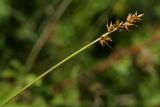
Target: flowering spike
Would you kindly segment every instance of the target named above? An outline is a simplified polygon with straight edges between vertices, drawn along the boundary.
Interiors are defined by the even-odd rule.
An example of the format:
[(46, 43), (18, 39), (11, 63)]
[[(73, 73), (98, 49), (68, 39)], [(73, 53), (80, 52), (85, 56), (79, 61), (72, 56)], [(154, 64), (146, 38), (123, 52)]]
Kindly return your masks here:
[(128, 15), (125, 22), (117, 20), (116, 19), (116, 23), (114, 25), (111, 20), (110, 24), (109, 25), (107, 21), (107, 28), (108, 32), (104, 34), (100, 37), (100, 42), (102, 46), (107, 45), (111, 48), (108, 43), (108, 41), (112, 41), (110, 37), (108, 35), (113, 32), (118, 30), (119, 31), (123, 31), (123, 29), (129, 30), (129, 27), (135, 25), (135, 23), (136, 23), (142, 20), (141, 17), (145, 15), (143, 14), (139, 14), (138, 16), (137, 10), (134, 14), (130, 13)]

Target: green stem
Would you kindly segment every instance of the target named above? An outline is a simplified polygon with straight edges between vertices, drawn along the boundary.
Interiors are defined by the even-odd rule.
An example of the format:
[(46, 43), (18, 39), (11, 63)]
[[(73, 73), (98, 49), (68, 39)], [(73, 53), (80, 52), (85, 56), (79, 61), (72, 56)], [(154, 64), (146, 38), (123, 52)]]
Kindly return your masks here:
[(55, 65), (49, 69), (39, 76), (34, 80), (28, 84), (20, 90), (15, 94), (10, 97), (1, 104), (0, 107), (3, 107), (5, 105), (14, 98), (20, 94), (25, 90), (31, 86), (36, 82), (45, 76), (53, 70), (59, 66), (73, 57), (87, 48), (94, 44), (100, 40), (100, 38), (99, 38), (95, 40), (86, 45), (80, 49), (70, 55)]

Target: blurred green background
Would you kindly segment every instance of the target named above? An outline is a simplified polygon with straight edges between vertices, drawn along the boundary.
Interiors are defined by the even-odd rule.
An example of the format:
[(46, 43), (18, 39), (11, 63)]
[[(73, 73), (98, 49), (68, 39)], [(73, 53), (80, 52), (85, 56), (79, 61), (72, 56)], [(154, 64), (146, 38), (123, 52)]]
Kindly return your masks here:
[(113, 50), (106, 46), (102, 47), (99, 42), (97, 43), (59, 67), (51, 73), (18, 96), (6, 105), (6, 107), (160, 107), (160, 24), (160, 0), (0, 0), (0, 103), (23, 87), (52, 66), (64, 58), (100, 36), (107, 31), (106, 24), (106, 20), (115, 22), (115, 19), (126, 20), (128, 13), (133, 13), (136, 11), (144, 14), (143, 21), (136, 26), (129, 29), (129, 31), (115, 32), (112, 35), (113, 42), (109, 43)]

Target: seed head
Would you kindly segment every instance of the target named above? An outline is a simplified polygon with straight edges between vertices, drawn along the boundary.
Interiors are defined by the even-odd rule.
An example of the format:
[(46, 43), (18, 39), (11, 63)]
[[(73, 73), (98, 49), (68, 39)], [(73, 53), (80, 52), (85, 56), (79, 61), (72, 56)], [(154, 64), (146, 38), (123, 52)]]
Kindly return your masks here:
[(132, 13), (128, 14), (128, 15), (125, 22), (117, 20), (116, 19), (116, 23), (114, 25), (111, 20), (110, 24), (107, 24), (107, 31), (109, 32), (107, 32), (100, 37), (100, 42), (102, 46), (107, 45), (109, 46), (108, 41), (112, 41), (109, 35), (111, 33), (115, 31), (119, 30), (119, 31), (124, 29), (129, 30), (129, 27), (135, 25), (135, 23), (139, 22), (143, 19), (141, 19), (144, 14), (139, 14), (139, 16), (137, 12), (136, 11), (133, 15)]
[(113, 40), (108, 36), (105, 35), (105, 34), (100, 37), (100, 42), (102, 46), (107, 45), (108, 45), (108, 42)]

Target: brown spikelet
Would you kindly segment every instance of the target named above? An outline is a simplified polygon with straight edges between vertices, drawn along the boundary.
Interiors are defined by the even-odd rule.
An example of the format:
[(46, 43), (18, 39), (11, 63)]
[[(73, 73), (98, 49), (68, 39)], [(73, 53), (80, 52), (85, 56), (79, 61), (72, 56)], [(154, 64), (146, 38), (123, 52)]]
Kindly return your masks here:
[(108, 44), (108, 41), (112, 41), (110, 37), (108, 36), (101, 36), (100, 39), (100, 43), (103, 47), (105, 44)]
[(127, 17), (127, 21), (129, 22), (131, 20), (132, 14), (130, 13)]
[(120, 22), (119, 20), (116, 20), (115, 28), (118, 30), (122, 28), (123, 28), (123, 21)]
[(112, 24), (112, 20), (110, 24), (111, 25), (107, 25), (108, 32), (112, 32), (114, 30), (114, 26), (116, 25)]
[(143, 19), (140, 19), (145, 15), (143, 14), (139, 14), (138, 15), (137, 10), (134, 14), (130, 13), (128, 15), (125, 22), (117, 20), (116, 19), (116, 23), (114, 25), (111, 20), (110, 24), (107, 24), (107, 30), (108, 32), (104, 34), (100, 37), (100, 41), (101, 45), (103, 45), (104, 47), (105, 44), (109, 46), (108, 41), (112, 41), (110, 37), (108, 35), (113, 32), (119, 30), (120, 31), (124, 29), (129, 30), (129, 27), (135, 25), (135, 23), (139, 22)]

